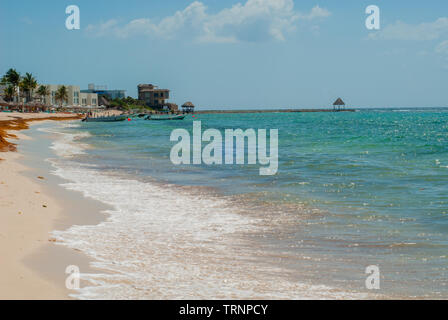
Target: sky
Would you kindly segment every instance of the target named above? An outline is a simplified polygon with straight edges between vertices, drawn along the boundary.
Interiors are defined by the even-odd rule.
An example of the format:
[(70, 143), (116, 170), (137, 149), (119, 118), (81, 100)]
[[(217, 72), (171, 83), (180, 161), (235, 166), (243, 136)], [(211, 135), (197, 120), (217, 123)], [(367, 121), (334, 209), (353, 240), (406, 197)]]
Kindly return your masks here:
[[(171, 90), (171, 101), (180, 105), (186, 101), (192, 101), (199, 109), (300, 108), (328, 108), (336, 98), (342, 97), (349, 107), (431, 107), (448, 105), (448, 0), (421, 1), (385, 0), (322, 0), (167, 0), (44, 0), (40, 1), (0, 0), (0, 75), (12, 67), (22, 73), (31, 72), (39, 83), (77, 85), (86, 89), (88, 84), (106, 85), (110, 89), (125, 89), (128, 95), (136, 97), (138, 83), (151, 83)], [(70, 5), (77, 5), (80, 11), (80, 30), (66, 29), (66, 8)], [(369, 30), (366, 26), (366, 7), (376, 5), (380, 10), (380, 30)]]

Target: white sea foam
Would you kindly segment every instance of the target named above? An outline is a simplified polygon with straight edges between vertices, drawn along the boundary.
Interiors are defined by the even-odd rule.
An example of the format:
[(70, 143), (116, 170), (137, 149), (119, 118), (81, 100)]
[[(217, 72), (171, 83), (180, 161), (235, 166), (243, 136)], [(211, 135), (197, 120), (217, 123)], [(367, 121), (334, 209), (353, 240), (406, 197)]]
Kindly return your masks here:
[[(68, 189), (82, 192), (85, 196), (112, 205), (114, 209), (108, 211), (109, 216), (107, 220), (95, 226), (73, 226), (65, 231), (54, 231), (53, 234), (60, 244), (82, 251), (93, 259), (92, 266), (105, 271), (94, 274), (82, 274), (82, 279), (87, 281), (90, 285), (82, 288), (72, 296), (82, 299), (235, 299), (276, 298), (280, 299), (337, 298), (362, 298), (363, 296), (341, 292), (325, 286), (309, 285), (292, 281), (285, 276), (285, 270), (269, 262), (270, 256), (242, 235), (263, 230), (256, 218), (242, 215), (223, 198), (218, 198), (172, 186), (166, 186), (144, 182), (105, 173), (67, 159), (53, 162), (55, 169), (53, 173), (69, 181), (62, 186)], [(76, 144), (76, 138), (60, 135), (53, 147), (56, 151), (67, 150), (72, 147), (57, 147), (69, 144)]]
[(61, 123), (54, 127), (46, 127), (37, 129), (40, 131), (58, 135), (58, 139), (54, 140), (54, 141), (51, 147), (56, 153), (58, 156), (65, 157), (69, 157), (84, 154), (84, 150), (89, 146), (77, 142), (77, 140), (91, 136), (87, 131), (71, 133), (61, 132), (61, 128), (75, 128), (80, 126), (78, 124), (66, 123)]

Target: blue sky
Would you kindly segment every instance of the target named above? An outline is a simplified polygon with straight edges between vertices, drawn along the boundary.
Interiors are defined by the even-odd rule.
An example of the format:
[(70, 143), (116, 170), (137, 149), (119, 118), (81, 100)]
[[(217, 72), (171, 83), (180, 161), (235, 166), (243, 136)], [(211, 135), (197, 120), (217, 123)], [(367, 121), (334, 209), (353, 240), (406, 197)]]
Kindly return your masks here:
[[(447, 0), (417, 1), (373, 1), (329, 0), (325, 1), (273, 0), (150, 0), (101, 0), (87, 1), (81, 0), (63, 1), (59, 0), (25, 1), (1, 0), (0, 5), (0, 74), (12, 67), (23, 73), (32, 72), (40, 83), (55, 83), (74, 84), (86, 88), (88, 83), (105, 84), (111, 89), (126, 89), (128, 94), (135, 97), (137, 83), (152, 83), (171, 90), (172, 102), (181, 104), (189, 99), (202, 109), (224, 108), (311, 108), (329, 106), (339, 95), (350, 105), (357, 107), (395, 107), (448, 106), (448, 4)], [(373, 3), (381, 9), (381, 30), (371, 31), (365, 27), (365, 8)], [(65, 8), (73, 4), (80, 8), (81, 29), (68, 31), (65, 26), (66, 17)]]

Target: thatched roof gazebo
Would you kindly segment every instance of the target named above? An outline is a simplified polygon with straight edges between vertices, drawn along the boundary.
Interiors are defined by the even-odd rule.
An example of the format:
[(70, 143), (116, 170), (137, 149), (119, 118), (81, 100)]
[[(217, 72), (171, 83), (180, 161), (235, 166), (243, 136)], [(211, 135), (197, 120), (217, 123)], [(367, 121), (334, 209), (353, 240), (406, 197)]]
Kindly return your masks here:
[(7, 110), (9, 110), (10, 105), (9, 103), (5, 101), (0, 97), (0, 111)]
[(169, 111), (174, 113), (177, 112), (178, 112), (178, 105), (174, 103), (167, 103), (165, 104)]
[(194, 109), (195, 107), (192, 102), (189, 101), (187, 102), (182, 105), (182, 109), (184, 113), (189, 113), (194, 112)]
[(336, 111), (340, 111), (341, 109), (345, 109), (345, 105), (344, 101), (340, 98), (338, 98), (333, 104), (333, 110)]
[(99, 95), (98, 98), (98, 103), (99, 105), (103, 105), (107, 107), (108, 107), (112, 104), (111, 103), (108, 98), (103, 95)]

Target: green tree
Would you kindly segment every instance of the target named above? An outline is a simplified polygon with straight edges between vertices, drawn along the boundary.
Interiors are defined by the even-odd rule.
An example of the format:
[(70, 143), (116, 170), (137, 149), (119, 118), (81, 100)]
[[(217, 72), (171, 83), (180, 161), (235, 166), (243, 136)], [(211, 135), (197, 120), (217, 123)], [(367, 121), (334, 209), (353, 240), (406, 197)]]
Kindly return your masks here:
[(56, 101), (59, 101), (62, 108), (64, 101), (65, 103), (68, 99), (68, 95), (67, 88), (63, 85), (59, 87), (55, 94), (55, 97)]
[(27, 103), (28, 102), (32, 100), (33, 92), (36, 89), (37, 85), (38, 85), (36, 80), (31, 73), (26, 73), (25, 77), (22, 78), (20, 85), (23, 90), (24, 90), (26, 98)]
[(8, 85), (3, 91), (4, 91), (4, 97), (5, 101), (9, 102), (13, 100), (14, 96), (16, 95), (16, 91), (14, 87), (12, 85)]
[(16, 95), (18, 99), (19, 97), (19, 93), (17, 89), (18, 88), (21, 81), (20, 73), (18, 73), (15, 69), (11, 68), (6, 73), (2, 78), (1, 83), (4, 84), (8, 85), (13, 87), (14, 91), (14, 95)]
[(48, 86), (42, 85), (40, 85), (37, 91), (37, 94), (41, 97), (42, 101), (42, 103), (46, 104), (46, 99), (44, 98), (50, 94), (50, 90)]

